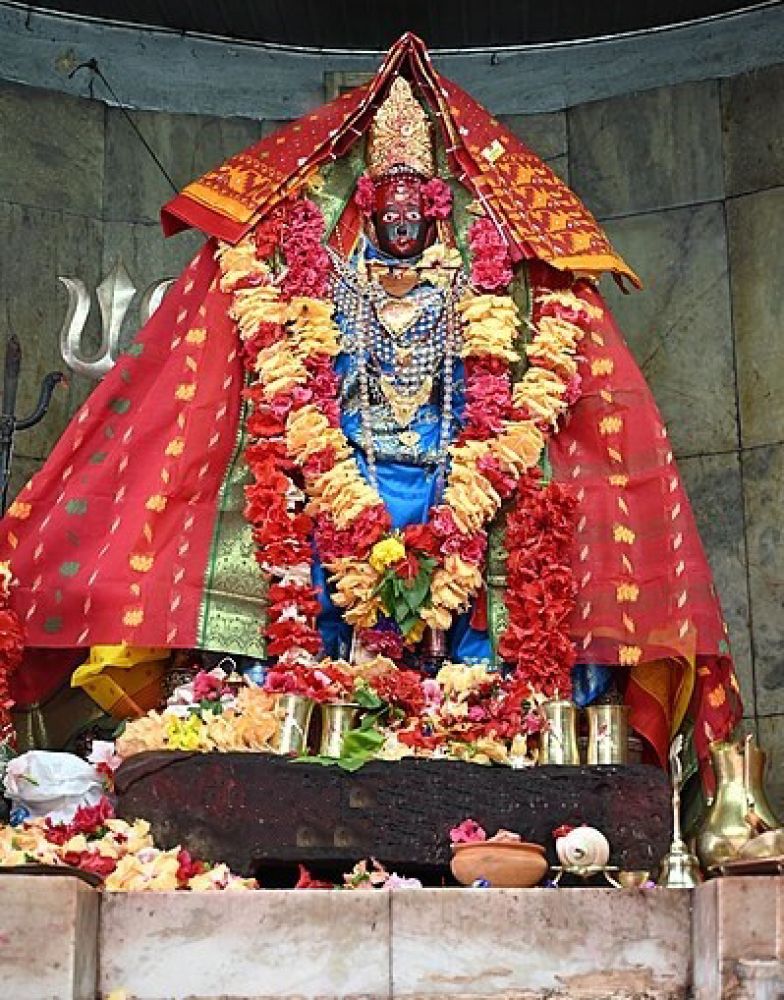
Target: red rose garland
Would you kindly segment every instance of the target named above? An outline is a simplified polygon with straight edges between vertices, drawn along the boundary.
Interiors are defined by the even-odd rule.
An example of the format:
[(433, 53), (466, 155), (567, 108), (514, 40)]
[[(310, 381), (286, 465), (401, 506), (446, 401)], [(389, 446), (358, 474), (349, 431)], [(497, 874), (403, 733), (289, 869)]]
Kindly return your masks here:
[[(299, 510), (302, 494), (292, 477), (294, 467), (285, 448), (286, 419), (296, 400), (284, 392), (268, 402), (260, 381), (253, 382), (244, 394), (252, 409), (246, 425), (251, 440), (244, 455), (254, 482), (245, 489), (246, 500), (245, 515), (252, 527), (257, 561), (270, 576), (266, 626), (267, 654), (292, 667), (312, 665), (321, 649), (321, 637), (314, 624), (321, 605), (311, 581), (312, 552), (310, 540), (313, 528), (312, 520)], [(323, 246), (323, 218), (314, 203), (304, 200), (286, 206), (257, 227), (255, 234), (256, 258), (268, 258), (282, 244), (287, 268), (281, 287), (281, 296), (287, 299), (312, 291), (325, 295), (330, 262)], [(256, 364), (260, 352), (287, 337), (286, 329), (280, 324), (261, 322), (243, 342), (243, 365), (252, 378), (257, 378)], [(329, 358), (317, 359), (310, 392), (327, 396), (335, 392)], [(235, 296), (245, 288), (258, 287), (262, 282), (258, 272), (231, 285)]]
[(513, 666), (515, 679), (548, 697), (557, 695), (568, 699), (571, 692), (571, 669), (575, 661), (575, 651), (570, 636), (569, 622), (575, 606), (576, 588), (571, 563), (571, 550), (574, 534), (576, 500), (556, 483), (542, 487), (540, 470), (532, 470), (518, 486), (516, 502), (507, 519), (505, 544), (507, 553), (505, 601), (509, 624), (499, 640), (499, 652), (504, 661)]

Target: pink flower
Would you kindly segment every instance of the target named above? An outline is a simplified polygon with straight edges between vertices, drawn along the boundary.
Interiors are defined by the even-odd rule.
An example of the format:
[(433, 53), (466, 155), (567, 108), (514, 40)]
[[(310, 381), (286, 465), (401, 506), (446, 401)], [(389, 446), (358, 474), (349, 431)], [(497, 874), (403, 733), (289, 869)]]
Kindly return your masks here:
[(115, 753), (115, 743), (111, 741), (94, 740), (88, 758), (88, 762), (99, 768), (104, 768), (107, 772), (112, 773), (119, 767), (122, 762), (122, 757)]
[(577, 402), (580, 398), (582, 393), (582, 379), (578, 372), (571, 378), (566, 387), (565, 400), (570, 406)]
[(474, 286), (484, 291), (491, 292), (503, 289), (512, 281), (513, 273), (510, 262), (502, 258), (489, 260), (475, 259), (472, 266), (471, 275), (471, 281)]
[(480, 218), (475, 221), (470, 228), (468, 236), (472, 257), (471, 281), (474, 286), (484, 291), (496, 291), (506, 287), (511, 282), (513, 275), (512, 264), (506, 240), (489, 218)]
[(436, 680), (432, 678), (428, 678), (422, 682), (422, 690), (425, 697), (425, 708), (437, 708), (442, 704), (444, 695), (440, 686)]
[(218, 700), (223, 690), (223, 676), (219, 677), (204, 671), (199, 671), (194, 678), (193, 682), (193, 694), (194, 700), (198, 702), (204, 700)]
[(462, 843), (470, 843), (487, 841), (486, 831), (471, 818), (467, 818), (460, 824), (450, 830), (450, 839), (453, 844)]
[(375, 186), (369, 176), (363, 175), (358, 179), (354, 196), (354, 200), (362, 215), (371, 215), (375, 206)]
[(457, 533), (445, 539), (442, 545), (442, 550), (445, 555), (452, 554), (457, 554), (465, 561), (477, 565), (481, 563), (484, 557), (487, 541), (486, 532), (481, 531), (471, 535), (464, 535)]
[(385, 890), (410, 889), (419, 889), (423, 888), (421, 881), (415, 878), (401, 876), (394, 872), (387, 877), (381, 888)]
[(458, 531), (451, 509), (446, 506), (434, 507), (431, 513), (429, 524), (435, 534), (441, 538), (449, 538)]
[(452, 192), (448, 184), (437, 176), (422, 186), (421, 191), (423, 202), (424, 215), (430, 219), (446, 219), (451, 215), (453, 198)]

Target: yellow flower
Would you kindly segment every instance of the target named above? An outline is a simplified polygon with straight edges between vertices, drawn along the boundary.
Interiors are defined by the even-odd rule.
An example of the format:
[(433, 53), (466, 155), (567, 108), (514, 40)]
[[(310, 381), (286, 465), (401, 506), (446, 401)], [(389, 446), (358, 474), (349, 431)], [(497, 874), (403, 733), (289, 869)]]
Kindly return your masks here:
[(191, 751), (200, 749), (205, 735), (205, 727), (201, 719), (193, 713), (188, 719), (182, 719), (172, 716), (167, 719), (167, 748), (172, 749)]
[(372, 549), (369, 557), (369, 561), (372, 567), (379, 573), (398, 562), (405, 557), (406, 552), (404, 544), (397, 537), (391, 536), (380, 541), (375, 544)]

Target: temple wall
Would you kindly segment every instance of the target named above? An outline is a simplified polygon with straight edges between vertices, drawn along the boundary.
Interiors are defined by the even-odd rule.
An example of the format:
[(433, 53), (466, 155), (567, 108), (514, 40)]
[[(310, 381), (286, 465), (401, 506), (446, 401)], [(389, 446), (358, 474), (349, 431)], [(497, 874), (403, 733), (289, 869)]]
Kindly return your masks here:
[[(547, 98), (529, 64), (541, 66), (541, 55), (501, 56), (503, 74), (487, 56), (443, 59), (445, 70), (487, 103), (582, 196), (646, 284), (643, 293), (624, 296), (607, 280), (604, 290), (653, 389), (669, 428), (727, 614), (746, 707), (746, 723), (778, 758), (769, 782), (780, 809), (784, 801), (784, 559), (782, 512), (784, 489), (784, 308), (780, 293), (784, 231), (784, 64), (767, 66), (783, 36), (780, 8), (764, 32), (758, 17), (720, 46), (717, 28), (693, 59), (681, 33), (669, 60), (633, 49), (606, 48), (619, 61), (595, 64), (590, 77), (582, 47), (572, 47), (576, 69)], [(157, 226), (158, 209), (172, 190), (119, 107), (67, 93), (67, 69), (96, 48), (57, 49), (35, 19), (28, 36), (2, 35), (0, 50), (8, 54), (13, 39), (18, 58), (3, 61), (0, 84), (0, 324), (19, 333), (25, 353), (18, 411), (31, 410), (42, 374), (61, 365), (57, 340), (67, 301), (57, 275), (79, 276), (93, 289), (120, 254), (140, 292), (155, 278), (176, 274), (201, 242), (192, 232), (164, 242)], [(187, 114), (175, 109), (129, 112), (176, 187), (270, 131), (298, 93), (313, 90), (313, 56), (297, 77), (290, 62), (266, 55), (269, 91), (256, 91), (257, 117)], [(47, 420), (17, 438), (13, 491), (38, 467), (93, 383), (73, 376), (67, 389), (58, 390)], [(213, 108), (220, 103), (207, 78), (202, 89), (185, 88), (166, 65), (170, 106)], [(324, 56), (317, 71), (370, 69), (374, 60)], [(100, 323), (94, 314), (87, 325), (91, 343), (96, 346)], [(243, 89), (237, 106), (252, 107)], [(511, 114), (533, 108), (548, 109), (535, 114)], [(134, 326), (135, 302), (125, 325)], [(149, 107), (161, 102), (144, 92)], [(290, 103), (280, 95), (284, 79)]]

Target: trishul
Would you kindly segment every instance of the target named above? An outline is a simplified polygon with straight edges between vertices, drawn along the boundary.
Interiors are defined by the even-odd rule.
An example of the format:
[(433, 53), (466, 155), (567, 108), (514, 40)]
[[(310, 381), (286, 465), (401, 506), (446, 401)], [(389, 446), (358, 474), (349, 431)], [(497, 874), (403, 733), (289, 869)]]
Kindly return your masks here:
[[(82, 349), (82, 336), (91, 308), (91, 296), (84, 282), (78, 278), (58, 276), (68, 291), (68, 310), (60, 332), (61, 355), (71, 371), (99, 380), (114, 366), (120, 351), (120, 338), (123, 322), (137, 289), (119, 256), (112, 269), (96, 290), (102, 321), (101, 343), (97, 354), (89, 361)], [(140, 305), (140, 318), (142, 327), (158, 307), (173, 280), (166, 278), (151, 283), (143, 295)]]

